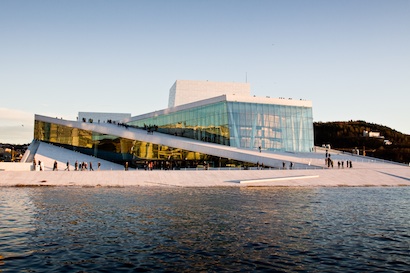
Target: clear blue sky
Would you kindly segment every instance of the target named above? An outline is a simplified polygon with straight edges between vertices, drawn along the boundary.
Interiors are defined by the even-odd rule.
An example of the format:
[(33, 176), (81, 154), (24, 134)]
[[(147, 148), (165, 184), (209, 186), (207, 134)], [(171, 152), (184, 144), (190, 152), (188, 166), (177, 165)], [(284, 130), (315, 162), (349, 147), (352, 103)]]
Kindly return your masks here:
[(27, 143), (31, 141), (35, 113), (75, 120), (78, 111), (123, 112), (135, 115), (166, 108), (169, 89), (176, 79), (244, 82), (247, 77), (253, 95), (312, 100), (314, 121), (333, 121), (362, 120), (387, 126), (410, 135), (410, 0), (371, 0), (277, 1), (273, 0), (161, 1), (150, 0), (144, 1), (74, 1), (38, 1), (0, 0), (0, 88), (2, 100), (0, 107), (0, 142)]

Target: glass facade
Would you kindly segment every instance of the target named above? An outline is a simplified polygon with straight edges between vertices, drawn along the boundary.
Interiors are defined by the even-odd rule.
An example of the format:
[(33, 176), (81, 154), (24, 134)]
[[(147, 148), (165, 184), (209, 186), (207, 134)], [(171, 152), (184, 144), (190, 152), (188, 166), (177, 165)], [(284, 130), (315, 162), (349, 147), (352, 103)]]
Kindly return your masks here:
[(54, 144), (72, 150), (120, 164), (129, 163), (131, 167), (146, 167), (151, 161), (154, 169), (173, 169), (184, 168), (211, 167), (247, 167), (255, 165), (229, 159), (217, 157), (196, 152), (151, 143), (143, 141), (133, 140), (111, 135), (98, 133), (81, 129), (35, 120), (34, 139)]
[(230, 142), (231, 146), (253, 149), (260, 147), (266, 150), (296, 152), (310, 152), (314, 144), (313, 133), (313, 123), (312, 108), (306, 107), (278, 105), (235, 102), (227, 102), (227, 107), (229, 120)]
[(132, 126), (154, 128), (159, 132), (181, 136), (203, 141), (211, 142), (240, 148), (255, 149), (260, 147), (265, 150), (297, 152), (310, 152), (314, 144), (313, 135), (313, 124), (312, 107), (307, 107), (251, 103), (225, 101), (216, 103), (142, 119), (129, 122), (128, 124)]
[(129, 125), (142, 128), (146, 127), (150, 128), (154, 127), (158, 132), (185, 137), (198, 140), (226, 145), (230, 146), (230, 141), (227, 106), (225, 101), (217, 103), (166, 114), (129, 122)]
[[(313, 120), (311, 107), (230, 101), (221, 101), (172, 112), (167, 109), (161, 112), (149, 114), (149, 117), (132, 119), (126, 125), (178, 136), (235, 147), (249, 149), (260, 149), (274, 151), (301, 152), (310, 152), (313, 146)], [(176, 148), (143, 141), (128, 139), (112, 135), (99, 133), (77, 128), (36, 120), (35, 125), (34, 138), (45, 142), (57, 144), (62, 147), (121, 164), (127, 162), (134, 167), (145, 165), (149, 162), (154, 162), (154, 168), (169, 168), (194, 167), (208, 165), (212, 167), (220, 167), (255, 166), (250, 164)]]

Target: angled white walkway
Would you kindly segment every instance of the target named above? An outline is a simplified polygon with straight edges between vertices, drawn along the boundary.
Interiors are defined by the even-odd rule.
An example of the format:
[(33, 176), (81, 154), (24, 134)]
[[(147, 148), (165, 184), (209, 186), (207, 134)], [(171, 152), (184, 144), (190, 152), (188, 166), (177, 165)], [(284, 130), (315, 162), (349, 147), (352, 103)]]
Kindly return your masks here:
[(123, 166), (104, 160), (77, 152), (62, 148), (49, 144), (40, 141), (35, 155), (35, 159), (37, 163), (40, 161), (44, 163), (44, 171), (51, 171), (53, 168), (54, 161), (57, 161), (57, 166), (59, 171), (65, 170), (67, 161), (69, 161), (70, 171), (74, 171), (74, 165), (77, 160), (79, 164), (82, 162), (87, 162), (89, 169), (90, 161), (94, 170), (98, 170), (98, 162), (102, 163), (101, 164), (101, 170), (122, 170), (125, 168)]

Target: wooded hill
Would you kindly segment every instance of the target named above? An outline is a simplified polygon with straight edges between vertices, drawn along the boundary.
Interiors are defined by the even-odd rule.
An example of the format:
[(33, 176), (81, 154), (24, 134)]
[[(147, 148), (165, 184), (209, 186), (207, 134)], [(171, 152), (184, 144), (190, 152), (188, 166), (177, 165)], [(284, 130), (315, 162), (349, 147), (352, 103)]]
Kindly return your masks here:
[[(345, 122), (314, 122), (314, 141), (315, 145), (320, 146), (324, 144), (330, 144), (332, 148), (349, 152), (351, 152), (355, 149), (359, 149), (361, 155), (363, 155), (363, 150), (365, 150), (365, 155), (406, 164), (410, 162), (410, 135), (403, 134), (386, 126), (370, 123), (363, 121), (349, 121)], [(380, 133), (380, 137), (374, 137), (364, 134), (364, 131), (371, 132), (376, 132)], [(392, 142), (390, 145), (388, 141)]]

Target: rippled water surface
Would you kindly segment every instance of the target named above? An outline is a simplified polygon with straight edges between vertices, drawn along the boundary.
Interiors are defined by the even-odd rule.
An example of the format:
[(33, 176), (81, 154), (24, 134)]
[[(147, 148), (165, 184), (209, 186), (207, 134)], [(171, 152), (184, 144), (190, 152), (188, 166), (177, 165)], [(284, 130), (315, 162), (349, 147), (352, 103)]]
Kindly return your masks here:
[(210, 272), (223, 271), (318, 272), (399, 272), (410, 270), (410, 189), (405, 187), (388, 188), (152, 188), (0, 188), (0, 272), (76, 272), (201, 271)]

